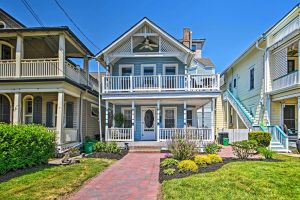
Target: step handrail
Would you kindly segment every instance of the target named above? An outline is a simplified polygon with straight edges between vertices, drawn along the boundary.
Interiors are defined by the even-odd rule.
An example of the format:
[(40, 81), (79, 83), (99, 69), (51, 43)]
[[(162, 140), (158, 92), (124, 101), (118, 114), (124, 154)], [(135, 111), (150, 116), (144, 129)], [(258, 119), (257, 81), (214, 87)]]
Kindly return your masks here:
[(242, 110), (243, 114), (244, 114), (252, 125), (253, 121), (249, 115), (245, 112), (242, 105), (239, 101), (239, 100), (235, 98), (233, 94), (229, 91), (229, 90), (228, 88), (226, 92), (234, 99), (235, 103), (239, 106), (240, 110)]
[(269, 125), (266, 127), (275, 127), (275, 128), (284, 138), (288, 138), (288, 137), (282, 129), (277, 125)]

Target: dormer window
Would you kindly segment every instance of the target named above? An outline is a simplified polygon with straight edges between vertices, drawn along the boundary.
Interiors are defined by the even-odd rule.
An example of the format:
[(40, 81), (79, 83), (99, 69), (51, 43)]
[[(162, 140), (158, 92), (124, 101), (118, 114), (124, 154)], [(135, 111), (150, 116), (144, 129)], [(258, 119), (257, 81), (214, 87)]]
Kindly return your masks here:
[(6, 24), (2, 21), (0, 21), (0, 29), (2, 29), (6, 28)]

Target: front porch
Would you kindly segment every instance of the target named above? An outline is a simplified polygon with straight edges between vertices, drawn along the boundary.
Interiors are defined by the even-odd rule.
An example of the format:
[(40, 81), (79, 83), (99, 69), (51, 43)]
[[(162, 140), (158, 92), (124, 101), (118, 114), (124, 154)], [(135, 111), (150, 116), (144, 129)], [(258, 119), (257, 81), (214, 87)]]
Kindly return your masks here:
[[(152, 141), (166, 144), (166, 142), (171, 140), (174, 136), (184, 139), (188, 139), (199, 142), (206, 143), (214, 141), (214, 98), (208, 98), (206, 99), (174, 100), (158, 99), (160, 100), (137, 100), (133, 101), (129, 100), (116, 100), (106, 101), (106, 123), (105, 140), (108, 141), (125, 142), (129, 143), (141, 141)], [(121, 125), (116, 121), (115, 116), (121, 113), (125, 119)], [(202, 112), (205, 105), (209, 105), (209, 113), (205, 109), (205, 119)]]

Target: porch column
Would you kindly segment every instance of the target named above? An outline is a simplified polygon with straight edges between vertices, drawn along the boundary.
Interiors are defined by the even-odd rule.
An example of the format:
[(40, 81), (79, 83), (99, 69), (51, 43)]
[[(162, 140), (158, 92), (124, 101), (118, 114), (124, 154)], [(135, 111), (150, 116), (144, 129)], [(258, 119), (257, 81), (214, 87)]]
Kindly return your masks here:
[(184, 128), (187, 128), (187, 108), (186, 101), (184, 101)]
[(16, 49), (16, 53), (15, 58), (16, 56), (16, 74), (14, 74), (18, 77), (22, 76), (21, 75), (21, 61), (23, 58), (24, 54), (23, 37), (19, 35), (17, 37)]
[(115, 114), (115, 104), (113, 104), (112, 113), (113, 124), (112, 122), (113, 129), (115, 126), (115, 122), (114, 118)]
[(300, 96), (298, 96), (298, 103), (297, 101), (298, 109), (298, 140), (300, 137), (300, 127), (299, 129), (300, 125)]
[(64, 68), (65, 64), (65, 37), (62, 33), (60, 36), (59, 34), (59, 41), (58, 58), (58, 70), (59, 68), (58, 75), (60, 76), (64, 76), (65, 72), (65, 66)]
[(108, 121), (109, 115), (108, 117), (109, 113), (109, 104), (107, 100), (105, 103), (105, 141), (109, 140), (108, 139)]
[(21, 99), (22, 95), (21, 93), (15, 93), (14, 96), (14, 100), (13, 115), (13, 123), (16, 124), (20, 124), (22, 120), (21, 119), (21, 113), (22, 103)]
[(160, 100), (158, 100), (157, 103), (157, 140), (159, 143), (160, 139)]
[(270, 125), (271, 123), (271, 118), (270, 120), (271, 112), (271, 102), (270, 95), (267, 95), (266, 100), (266, 112), (265, 110), (267, 117), (266, 115), (267, 121), (267, 125)]
[(89, 60), (87, 56), (86, 57), (85, 55), (84, 60), (83, 66), (86, 73), (86, 78), (87, 84), (88, 86), (89, 80)]
[(212, 99), (211, 104), (211, 130), (212, 136), (211, 134), (211, 139), (214, 140), (215, 136), (214, 137), (215, 127), (214, 119), (215, 117), (215, 99)]
[(300, 67), (300, 56), (299, 51), (300, 53), (299, 46), (300, 48), (299, 44), (300, 46), (300, 40), (298, 40), (298, 73), (297, 71), (298, 75), (298, 83), (300, 83), (300, 69), (299, 71)]
[(58, 144), (62, 144), (63, 142), (63, 138), (64, 122), (64, 93), (62, 92), (58, 92), (57, 110), (57, 120), (56, 124), (57, 138), (57, 142)]
[(134, 121), (135, 117), (135, 103), (136, 102), (132, 101), (132, 106), (131, 110), (132, 114), (132, 120), (131, 118), (132, 122), (132, 141), (134, 141), (135, 126), (135, 119)]

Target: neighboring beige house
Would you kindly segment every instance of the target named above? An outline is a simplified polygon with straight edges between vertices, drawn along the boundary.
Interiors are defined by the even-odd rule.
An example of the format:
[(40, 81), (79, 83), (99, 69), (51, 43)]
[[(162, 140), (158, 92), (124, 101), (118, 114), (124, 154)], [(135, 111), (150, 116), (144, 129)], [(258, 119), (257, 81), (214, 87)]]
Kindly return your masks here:
[[(71, 146), (79, 144), (87, 137), (94, 138), (99, 135), (98, 108), (98, 83), (97, 79), (89, 75), (89, 61), (93, 56), (89, 49), (82, 43), (68, 27), (27, 27), (15, 19), (4, 11), (0, 9), (0, 121), (14, 124), (29, 123), (42, 124), (57, 133), (57, 140), (58, 146), (61, 151)], [(72, 58), (81, 59), (83, 63), (83, 68), (72, 62)]]
[(297, 5), (277, 23), (264, 33), (244, 52), (227, 68), (221, 73), (221, 85), (223, 102), (221, 110), (223, 117), (220, 117), (219, 127), (219, 131), (225, 131), (222, 129), (255, 129), (269, 130), (272, 134), (272, 139), (271, 148), (278, 151), (288, 151), (288, 139), (293, 143), (296, 138), (300, 138), (299, 128), (300, 120), (300, 74), (299, 69), (300, 19), (299, 15), (300, 9), (299, 5)]

